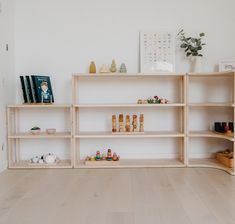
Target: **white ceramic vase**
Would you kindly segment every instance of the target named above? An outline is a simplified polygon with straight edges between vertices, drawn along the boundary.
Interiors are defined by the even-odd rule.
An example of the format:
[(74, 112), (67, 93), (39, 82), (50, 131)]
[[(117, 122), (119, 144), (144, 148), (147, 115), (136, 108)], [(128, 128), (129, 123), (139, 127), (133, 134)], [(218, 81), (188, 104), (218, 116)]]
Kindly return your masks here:
[(191, 72), (198, 73), (202, 72), (202, 57), (200, 56), (193, 56), (191, 59)]

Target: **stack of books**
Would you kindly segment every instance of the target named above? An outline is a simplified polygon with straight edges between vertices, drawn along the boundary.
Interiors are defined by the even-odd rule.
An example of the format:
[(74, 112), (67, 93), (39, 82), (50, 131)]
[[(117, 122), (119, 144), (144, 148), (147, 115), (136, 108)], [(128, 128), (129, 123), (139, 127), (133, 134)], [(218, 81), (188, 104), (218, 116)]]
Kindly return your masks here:
[(44, 76), (33, 75), (29, 76), (20, 76), (20, 78), (23, 94), (24, 103), (53, 103), (54, 101), (54, 99), (51, 85), (50, 78), (49, 76)]

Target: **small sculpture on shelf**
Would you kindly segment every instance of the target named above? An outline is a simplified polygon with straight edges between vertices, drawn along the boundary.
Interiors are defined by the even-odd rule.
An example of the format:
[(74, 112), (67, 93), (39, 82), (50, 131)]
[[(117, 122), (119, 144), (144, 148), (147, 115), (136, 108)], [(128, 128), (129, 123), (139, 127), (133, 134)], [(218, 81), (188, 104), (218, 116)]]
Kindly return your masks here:
[(113, 58), (110, 71), (113, 73), (115, 73), (117, 71), (116, 67), (116, 63), (114, 59)]
[(144, 115), (142, 114), (141, 113), (139, 119), (140, 123), (140, 125), (138, 128), (138, 116), (134, 114), (133, 116), (132, 114), (132, 123), (131, 121), (131, 117), (130, 115), (126, 115), (125, 118), (125, 126), (124, 123), (124, 116), (123, 114), (119, 114), (118, 124), (118, 128), (115, 126), (117, 126), (116, 121), (116, 115), (112, 115), (112, 133), (115, 134), (130, 134), (143, 133), (144, 131)]
[(94, 61), (93, 60), (90, 64), (89, 73), (96, 73), (96, 66)]
[(100, 73), (109, 73), (110, 72), (109, 65), (103, 64), (100, 69)]
[(139, 132), (144, 132), (144, 115), (142, 114), (140, 114), (140, 118), (139, 119), (140, 125)]
[(126, 115), (126, 124), (125, 129), (126, 127), (126, 132), (131, 132), (130, 119), (130, 115)]
[(108, 161), (112, 161), (112, 153), (111, 149), (108, 149), (107, 155), (107, 159)]
[(112, 132), (117, 132), (116, 119), (116, 115), (112, 115)]
[(133, 115), (133, 120), (132, 124), (133, 126), (133, 130), (131, 131), (135, 132), (138, 132), (137, 123), (137, 115)]
[(124, 132), (125, 131), (124, 124), (124, 119), (123, 114), (119, 114), (119, 132)]
[(127, 71), (126, 66), (123, 62), (120, 67), (120, 71), (119, 69), (120, 73), (127, 73)]
[(100, 151), (97, 151), (96, 154), (95, 160), (97, 161), (101, 160), (101, 156)]

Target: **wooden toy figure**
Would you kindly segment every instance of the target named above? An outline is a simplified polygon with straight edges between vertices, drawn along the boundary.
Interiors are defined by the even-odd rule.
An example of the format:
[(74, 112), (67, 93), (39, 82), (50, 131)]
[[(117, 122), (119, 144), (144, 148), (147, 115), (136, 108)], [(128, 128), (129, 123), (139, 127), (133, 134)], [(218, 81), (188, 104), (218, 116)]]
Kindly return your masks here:
[(96, 66), (94, 61), (93, 60), (90, 64), (90, 67), (89, 72), (92, 73), (96, 73)]
[(107, 159), (108, 161), (112, 161), (112, 153), (111, 149), (108, 149), (107, 155)]
[(137, 123), (137, 115), (133, 115), (133, 123), (132, 121), (133, 128), (133, 132), (138, 132)]
[(95, 159), (98, 161), (101, 159), (101, 155), (99, 150), (98, 152), (97, 150)]
[(130, 132), (131, 131), (130, 122), (130, 116), (128, 115), (126, 115), (126, 127), (125, 125), (126, 132)]
[(115, 151), (113, 154), (112, 160), (113, 158), (113, 161), (118, 161), (119, 159), (119, 157)]
[(144, 132), (144, 115), (142, 114), (140, 114), (140, 118), (139, 119), (140, 125), (139, 132)]
[(119, 114), (119, 132), (125, 132), (124, 123), (124, 121), (123, 114)]
[(110, 69), (112, 73), (115, 73), (117, 71), (116, 66), (115, 60), (113, 58), (111, 66), (111, 69)]
[(112, 115), (112, 132), (117, 132), (116, 121), (116, 115)]

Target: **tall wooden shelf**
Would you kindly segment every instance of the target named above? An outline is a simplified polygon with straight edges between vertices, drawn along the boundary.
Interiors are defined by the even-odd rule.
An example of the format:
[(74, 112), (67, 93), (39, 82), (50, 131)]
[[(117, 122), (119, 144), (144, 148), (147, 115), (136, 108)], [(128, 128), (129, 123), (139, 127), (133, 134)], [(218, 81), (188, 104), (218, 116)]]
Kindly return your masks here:
[[(235, 174), (234, 168), (228, 168), (216, 161), (213, 157), (214, 153), (212, 150), (210, 158), (195, 158), (191, 152), (191, 141), (198, 139), (204, 141), (215, 139), (219, 141), (228, 141), (235, 148), (234, 135), (229, 135), (216, 133), (210, 128), (199, 130), (195, 129), (190, 126), (192, 111), (197, 114), (197, 110), (202, 111), (210, 115), (210, 111), (217, 113), (221, 110), (229, 110), (233, 115), (233, 123), (235, 116), (235, 93), (234, 89), (235, 83), (235, 72), (219, 72), (217, 73), (191, 73), (187, 74), (171, 73), (167, 74), (163, 73), (153, 74), (130, 73), (126, 74), (115, 73), (95, 74), (72, 74), (72, 104), (51, 105), (45, 104), (33, 104), (11, 105), (7, 106), (8, 118), (8, 140), (9, 162), (9, 168), (110, 168), (122, 168), (153, 167), (207, 167), (221, 169), (233, 175)], [(174, 89), (178, 89), (178, 95), (174, 100), (170, 99), (170, 104), (139, 104), (135, 103), (136, 99), (131, 102), (123, 102), (121, 98), (119, 102), (111, 102), (103, 101), (95, 102), (80, 100), (85, 95), (80, 95), (79, 91), (83, 80), (88, 84), (96, 82), (100, 83), (104, 81), (112, 85), (113, 80), (118, 80), (118, 84), (122, 80), (129, 80), (132, 86), (137, 82), (152, 82), (150, 80), (158, 81), (160, 79), (171, 83)], [(174, 158), (134, 158), (121, 158), (120, 162), (116, 165), (85, 165), (84, 156), (81, 156), (81, 151), (85, 152), (87, 148), (83, 148), (82, 141), (116, 141), (114, 139), (132, 142), (139, 141), (138, 139), (160, 140), (167, 139), (175, 140), (180, 142), (178, 152), (178, 156)], [(88, 116), (93, 112), (97, 112), (101, 113), (109, 111), (111, 113), (123, 111), (133, 111), (141, 111), (146, 110), (152, 113), (158, 112), (162, 110), (166, 112), (171, 111), (177, 115), (177, 130), (146, 130), (144, 134), (130, 135), (113, 135), (110, 130), (87, 131), (80, 128), (82, 121), (80, 116), (82, 111), (86, 111)], [(54, 135), (50, 135), (43, 133), (39, 135), (35, 135), (22, 131), (19, 126), (19, 114), (21, 110), (42, 109), (44, 107), (45, 111), (54, 109), (61, 110), (66, 110), (70, 118), (70, 129), (63, 132), (59, 132)], [(28, 139), (34, 140), (35, 139), (60, 139), (64, 141), (69, 141), (71, 146), (69, 150), (71, 156), (69, 160), (62, 160), (53, 165), (35, 165), (21, 159), (19, 143)], [(198, 85), (206, 85), (205, 80), (212, 80), (214, 84), (217, 77), (220, 81), (230, 79), (231, 89), (227, 90), (228, 96), (226, 100), (217, 99), (207, 95), (200, 101), (191, 101), (190, 96), (191, 86), (195, 79)], [(211, 124), (212, 121), (208, 121), (208, 128)], [(129, 150), (134, 155), (135, 151)], [(195, 93), (202, 90), (198, 89)]]

